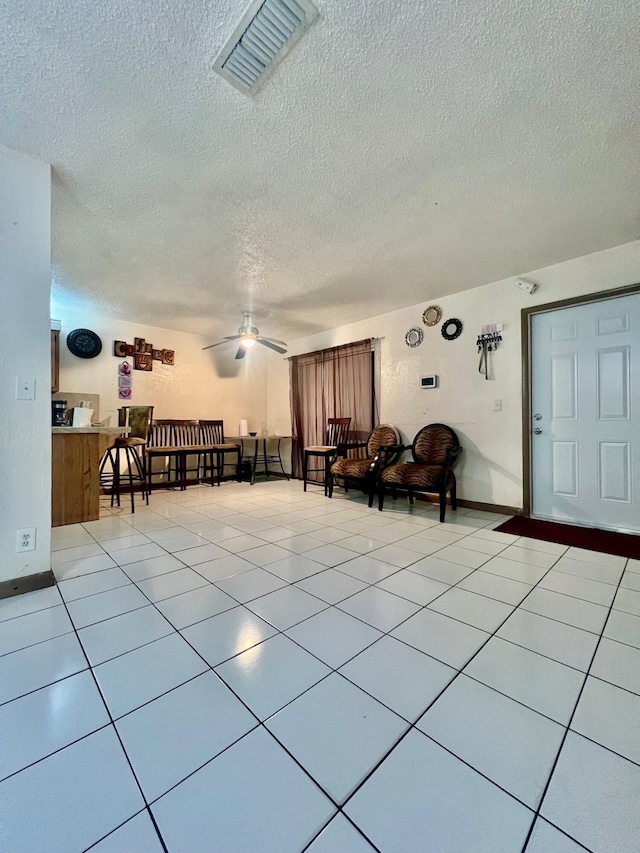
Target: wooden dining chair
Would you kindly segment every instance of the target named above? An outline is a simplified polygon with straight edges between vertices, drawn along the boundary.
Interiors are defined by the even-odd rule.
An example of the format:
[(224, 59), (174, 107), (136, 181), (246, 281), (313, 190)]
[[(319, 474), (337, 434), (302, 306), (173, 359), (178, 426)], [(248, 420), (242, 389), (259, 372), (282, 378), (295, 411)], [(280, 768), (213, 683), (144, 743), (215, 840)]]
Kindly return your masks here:
[[(328, 496), (328, 489), (331, 464), (340, 456), (345, 456), (351, 418), (328, 418), (326, 433), (326, 445), (312, 445), (304, 448), (303, 463), (303, 475), (304, 491), (307, 491), (307, 483), (320, 484), (316, 479), (309, 480), (308, 473), (322, 473), (323, 477), (322, 483), (325, 495)], [(309, 459), (322, 459), (322, 467), (309, 468)]]
[[(201, 454), (201, 478), (205, 480), (209, 477), (212, 486), (215, 482), (219, 487), (226, 463), (235, 466), (236, 479), (240, 480), (241, 445), (237, 443), (225, 442), (224, 435), (224, 420), (200, 420), (200, 442), (203, 447)], [(231, 457), (231, 463), (226, 462), (227, 456)]]

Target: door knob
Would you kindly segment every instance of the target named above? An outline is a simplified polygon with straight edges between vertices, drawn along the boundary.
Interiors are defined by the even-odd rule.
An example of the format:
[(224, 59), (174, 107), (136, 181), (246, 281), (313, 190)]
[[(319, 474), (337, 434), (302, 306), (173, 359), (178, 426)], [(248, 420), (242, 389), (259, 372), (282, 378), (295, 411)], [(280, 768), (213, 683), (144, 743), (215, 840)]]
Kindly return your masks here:
[(537, 413), (533, 415), (533, 419), (537, 421), (538, 421), (542, 419), (542, 415), (538, 413)]
[(533, 434), (537, 435), (541, 434), (543, 430), (540, 428), (536, 428), (534, 429), (533, 430)]

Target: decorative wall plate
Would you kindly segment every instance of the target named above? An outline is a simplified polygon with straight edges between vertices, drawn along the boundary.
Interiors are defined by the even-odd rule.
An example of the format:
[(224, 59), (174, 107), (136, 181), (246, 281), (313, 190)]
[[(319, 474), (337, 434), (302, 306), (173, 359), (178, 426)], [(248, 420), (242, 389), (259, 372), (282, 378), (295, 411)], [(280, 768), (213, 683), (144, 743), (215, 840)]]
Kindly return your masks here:
[(418, 346), (422, 343), (424, 335), (423, 331), (419, 328), (415, 327), (408, 330), (405, 336), (405, 342), (409, 347), (413, 348)]
[(462, 321), (456, 318), (450, 318), (442, 324), (441, 333), (444, 339), (450, 341), (459, 337), (462, 331), (463, 327)]
[(438, 324), (442, 317), (442, 309), (436, 305), (429, 305), (422, 314), (423, 323), (428, 327), (432, 327)]
[(87, 359), (96, 357), (102, 351), (102, 342), (98, 335), (93, 331), (86, 329), (76, 329), (69, 333), (66, 340), (67, 346), (71, 353), (78, 357)]

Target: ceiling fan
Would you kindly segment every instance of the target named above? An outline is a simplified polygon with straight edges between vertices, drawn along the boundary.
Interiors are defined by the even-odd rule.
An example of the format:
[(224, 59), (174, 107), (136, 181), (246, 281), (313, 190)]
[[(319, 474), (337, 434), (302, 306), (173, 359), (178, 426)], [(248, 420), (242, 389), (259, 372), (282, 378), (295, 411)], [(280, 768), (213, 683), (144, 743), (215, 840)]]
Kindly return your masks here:
[(288, 345), (281, 341), (261, 336), (250, 312), (244, 312), (242, 323), (238, 330), (238, 335), (227, 336), (221, 341), (204, 347), (203, 350), (209, 349), (226, 343), (229, 341), (239, 340), (239, 347), (235, 357), (236, 359), (240, 359), (244, 358), (246, 351), (258, 343), (284, 355), (288, 351), (284, 348)]

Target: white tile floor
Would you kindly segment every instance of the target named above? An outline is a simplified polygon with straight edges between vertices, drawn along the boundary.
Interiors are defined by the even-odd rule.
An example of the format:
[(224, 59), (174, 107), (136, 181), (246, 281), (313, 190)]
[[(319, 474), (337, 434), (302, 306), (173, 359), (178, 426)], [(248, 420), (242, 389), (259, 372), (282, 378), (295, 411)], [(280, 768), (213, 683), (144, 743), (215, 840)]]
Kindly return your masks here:
[(55, 529), (52, 562), (59, 586), (0, 602), (0, 849), (9, 853), (71, 853), (90, 849), (102, 853), (413, 853), (579, 853), (638, 853), (640, 844), (640, 562), (496, 533), (499, 516), (462, 510), (439, 525), (435, 508), (387, 502), (384, 513), (369, 509), (358, 494), (337, 492), (331, 501), (294, 483), (278, 481), (155, 493), (148, 510), (107, 514), (97, 522)]

